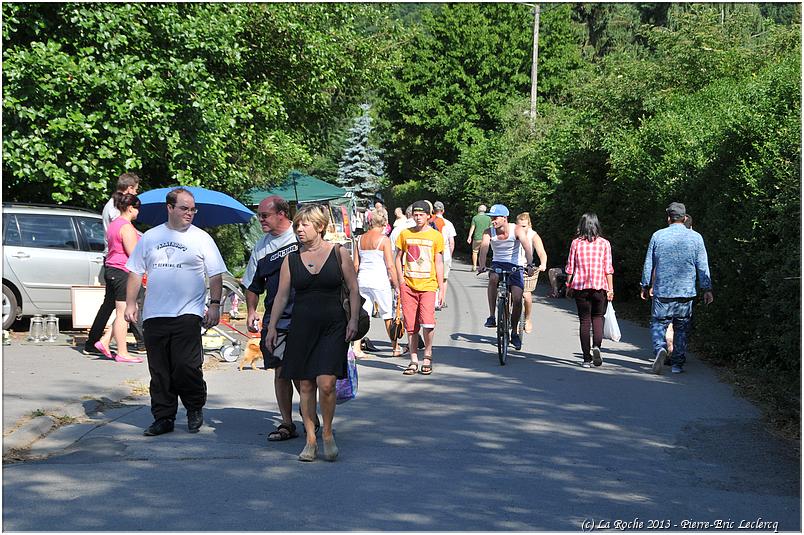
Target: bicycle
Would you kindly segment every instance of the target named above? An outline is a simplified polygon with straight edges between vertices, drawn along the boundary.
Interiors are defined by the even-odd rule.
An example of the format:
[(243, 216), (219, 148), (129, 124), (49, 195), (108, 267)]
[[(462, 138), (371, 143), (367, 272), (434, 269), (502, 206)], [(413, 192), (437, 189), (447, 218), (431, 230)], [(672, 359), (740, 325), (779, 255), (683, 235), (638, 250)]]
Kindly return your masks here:
[[(504, 270), (500, 268), (493, 268), (490, 270), (498, 275), (496, 313), (498, 357), (501, 365), (505, 366), (508, 354), (508, 348), (510, 341), (511, 327), (510, 323), (513, 304), (510, 298), (510, 285), (507, 281), (511, 275), (520, 271), (525, 271), (525, 268), (516, 266), (511, 270)], [(523, 320), (524, 314), (520, 314), (520, 332), (522, 332)], [(486, 270), (476, 272), (478, 275)]]

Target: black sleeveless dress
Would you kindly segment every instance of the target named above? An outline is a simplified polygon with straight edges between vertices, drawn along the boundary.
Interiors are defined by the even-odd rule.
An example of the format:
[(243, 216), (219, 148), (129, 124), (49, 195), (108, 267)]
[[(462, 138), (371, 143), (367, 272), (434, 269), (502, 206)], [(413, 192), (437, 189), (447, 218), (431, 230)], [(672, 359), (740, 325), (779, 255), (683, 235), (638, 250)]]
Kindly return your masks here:
[(340, 299), (342, 281), (338, 261), (337, 247), (333, 247), (318, 274), (311, 274), (303, 264), (298, 250), (288, 256), (291, 284), (295, 292), (293, 311), (281, 373), (281, 378), (314, 380), (318, 375), (333, 375), (340, 379), (347, 376), (347, 358), (348, 342), (344, 340), (347, 326), (345, 315)]

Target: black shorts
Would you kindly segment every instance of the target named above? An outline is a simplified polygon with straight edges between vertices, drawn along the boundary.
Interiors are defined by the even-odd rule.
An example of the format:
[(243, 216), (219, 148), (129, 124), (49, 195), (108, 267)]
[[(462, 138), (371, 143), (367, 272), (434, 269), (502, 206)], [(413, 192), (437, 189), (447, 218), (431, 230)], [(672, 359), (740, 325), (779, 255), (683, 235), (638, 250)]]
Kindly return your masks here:
[(261, 330), (260, 343), (260, 349), (263, 355), (264, 367), (266, 369), (274, 369), (282, 367), (288, 332), (283, 330), (278, 331), (277, 338), (277, 345), (274, 349), (273, 352), (265, 346), (265, 337), (267, 333), (267, 327)]
[(112, 267), (106, 266), (104, 276), (106, 284), (106, 292), (114, 296), (114, 300), (117, 302), (126, 302), (126, 291), (127, 287), (128, 273), (120, 269)]

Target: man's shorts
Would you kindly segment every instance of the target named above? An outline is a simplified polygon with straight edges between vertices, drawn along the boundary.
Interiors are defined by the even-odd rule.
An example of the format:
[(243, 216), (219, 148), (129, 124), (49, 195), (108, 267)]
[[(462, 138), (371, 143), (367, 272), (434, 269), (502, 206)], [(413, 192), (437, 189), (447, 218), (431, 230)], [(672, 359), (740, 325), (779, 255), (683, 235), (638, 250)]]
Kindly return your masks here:
[(381, 319), (386, 320), (393, 318), (393, 291), (390, 287), (386, 289), (364, 288), (360, 288), (360, 294), (366, 300), (363, 306), (364, 310), (371, 316), (373, 312), (374, 303), (376, 302)]
[(449, 274), (451, 270), (452, 259), (450, 257), (450, 259), (443, 262), (443, 279), (447, 281)]
[(265, 345), (265, 337), (267, 333), (267, 323), (266, 327), (262, 329), (260, 339), (260, 349), (263, 355), (264, 369), (273, 369), (281, 367), (286, 346), (288, 332), (284, 330), (278, 331), (277, 338), (277, 344), (273, 351), (269, 350)]
[(473, 240), (472, 243), (472, 252), (474, 253), (478, 253), (481, 245), (482, 244), (482, 240)]
[(401, 306), (403, 314), (405, 328), (408, 333), (417, 332), (419, 327), (426, 328), (435, 328), (435, 311), (436, 291), (430, 291), (424, 292), (413, 290), (403, 283), (401, 291)]
[(106, 292), (111, 292), (116, 302), (125, 302), (126, 300), (128, 273), (120, 269), (106, 266), (104, 276), (107, 288)]
[[(523, 273), (522, 269), (521, 269), (515, 273), (510, 274), (508, 280), (510, 286), (515, 286), (520, 288), (524, 290), (524, 286)], [(499, 268), (508, 271), (518, 267), (516, 264), (504, 262), (491, 262), (491, 269)]]

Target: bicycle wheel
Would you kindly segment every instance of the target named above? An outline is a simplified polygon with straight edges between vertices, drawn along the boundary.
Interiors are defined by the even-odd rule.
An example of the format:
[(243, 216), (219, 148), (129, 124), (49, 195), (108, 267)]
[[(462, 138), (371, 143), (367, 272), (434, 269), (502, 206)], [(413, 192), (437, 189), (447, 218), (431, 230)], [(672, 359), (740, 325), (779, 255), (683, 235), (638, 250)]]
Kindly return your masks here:
[(510, 317), (508, 314), (508, 299), (502, 298), (498, 299), (497, 312), (497, 333), (498, 357), (501, 365), (505, 365), (508, 353), (508, 347), (510, 340), (510, 331), (509, 327)]

